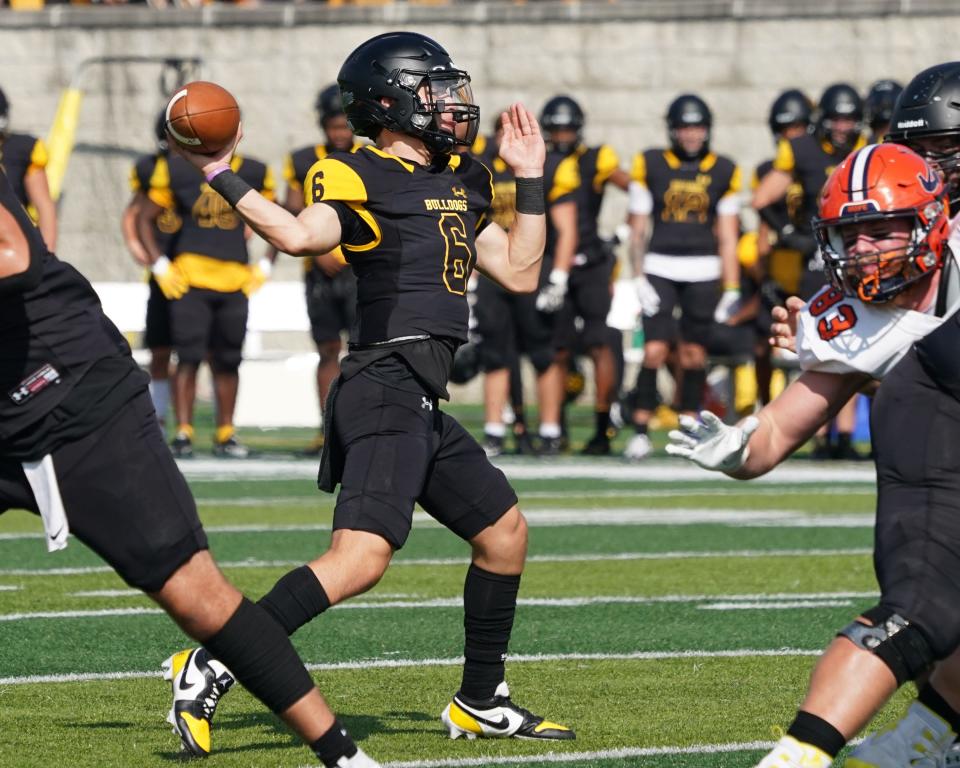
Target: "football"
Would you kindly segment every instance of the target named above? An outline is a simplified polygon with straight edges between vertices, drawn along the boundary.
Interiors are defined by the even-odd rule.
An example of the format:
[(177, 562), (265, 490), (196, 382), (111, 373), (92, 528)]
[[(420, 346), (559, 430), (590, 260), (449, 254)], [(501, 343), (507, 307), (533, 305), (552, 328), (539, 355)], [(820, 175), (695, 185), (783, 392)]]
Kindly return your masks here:
[(240, 120), (239, 106), (230, 92), (215, 83), (200, 81), (194, 81), (177, 90), (168, 102), (165, 112), (166, 127), (171, 138), (184, 148), (196, 152), (207, 154), (218, 152), (230, 143), (238, 131)]

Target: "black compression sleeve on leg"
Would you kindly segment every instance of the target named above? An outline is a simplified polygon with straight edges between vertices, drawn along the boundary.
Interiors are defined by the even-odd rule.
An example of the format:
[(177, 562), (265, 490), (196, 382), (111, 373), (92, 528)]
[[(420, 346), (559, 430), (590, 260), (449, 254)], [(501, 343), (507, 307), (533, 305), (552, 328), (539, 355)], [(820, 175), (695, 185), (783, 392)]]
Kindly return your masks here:
[(652, 411), (656, 409), (658, 400), (657, 385), (657, 368), (641, 366), (637, 376), (635, 403), (635, 407), (640, 410), (648, 411)]
[(238, 681), (275, 713), (282, 713), (314, 688), (313, 681), (280, 625), (261, 607), (244, 598), (240, 605), (221, 630), (203, 643), (209, 652), (228, 667)]
[(288, 635), (293, 634), (297, 629), (325, 611), (330, 607), (330, 601), (323, 587), (310, 567), (305, 565), (289, 572), (279, 579), (272, 589), (257, 602), (264, 609), (284, 628)]
[(846, 744), (846, 740), (840, 732), (827, 721), (813, 714), (800, 710), (791, 726), (787, 729), (787, 734), (801, 742), (816, 747), (834, 758)]
[(513, 624), (520, 581), (520, 575), (501, 575), (492, 573), (471, 564), (464, 584), (464, 595), (465, 661), (460, 692), (469, 699), (484, 700), (491, 698), (497, 687), (504, 679), (504, 665)]
[(679, 410), (683, 412), (696, 412), (700, 410), (703, 398), (703, 392), (706, 381), (706, 370), (702, 368), (683, 369), (680, 395)]

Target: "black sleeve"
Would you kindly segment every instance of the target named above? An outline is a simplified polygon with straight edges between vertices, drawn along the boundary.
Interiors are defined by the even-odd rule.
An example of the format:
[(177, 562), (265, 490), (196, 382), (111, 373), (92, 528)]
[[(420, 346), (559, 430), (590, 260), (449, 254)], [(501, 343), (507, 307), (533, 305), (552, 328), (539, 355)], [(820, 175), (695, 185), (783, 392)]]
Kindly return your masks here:
[(30, 255), (28, 265), (25, 271), (5, 277), (0, 278), (0, 295), (8, 295), (16, 293), (25, 293), (36, 288), (40, 284), (43, 272), (42, 263), (42, 255), (30, 248)]
[(346, 202), (334, 201), (325, 201), (321, 203), (332, 207), (337, 214), (341, 227), (341, 244), (347, 245), (360, 246), (370, 243), (375, 238), (375, 234), (354, 210)]

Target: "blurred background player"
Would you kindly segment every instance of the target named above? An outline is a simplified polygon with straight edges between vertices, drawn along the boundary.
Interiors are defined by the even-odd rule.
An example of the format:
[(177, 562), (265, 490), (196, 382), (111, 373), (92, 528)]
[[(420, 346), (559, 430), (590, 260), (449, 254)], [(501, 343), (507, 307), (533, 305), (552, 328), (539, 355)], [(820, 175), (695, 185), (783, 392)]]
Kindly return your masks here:
[[(339, 247), (332, 252), (303, 260), (307, 307), (312, 337), (319, 355), (316, 377), (321, 414), (331, 382), (339, 375), (339, 358), (342, 347), (341, 334), (350, 332), (354, 322), (356, 309), (356, 280), (352, 269), (346, 262)], [(334, 152), (354, 152), (360, 147), (344, 114), (338, 85), (332, 83), (319, 92), (315, 105), (318, 123), (324, 137), (324, 143), (305, 146), (290, 153), (284, 160), (284, 176), (288, 186), (283, 206), (295, 215), (304, 209), (304, 182), (311, 165)], [(319, 456), (323, 443), (322, 429), (303, 453), (312, 456)]]
[[(484, 374), (484, 433), (483, 448), (489, 457), (504, 453), (507, 425), (504, 420), (505, 407), (509, 404), (514, 416), (513, 429), (514, 446), (517, 453), (532, 454), (536, 452), (527, 430), (523, 401), (520, 356), (525, 354), (533, 367), (537, 377), (538, 400), (549, 403), (556, 398), (556, 381), (546, 374), (553, 361), (552, 335), (549, 327), (538, 317), (535, 294), (513, 294), (489, 279), (476, 282), (474, 311), (476, 323), (478, 363)], [(498, 154), (503, 129), (498, 113), (491, 137), (475, 143), (472, 150), (490, 171), (494, 192), (491, 219), (507, 232), (512, 225), (515, 215), (516, 185), (512, 170)], [(553, 390), (545, 391), (552, 384)]]
[[(830, 86), (822, 93), (816, 112), (813, 132), (780, 140), (772, 170), (765, 175), (754, 193), (753, 206), (758, 212), (785, 197), (792, 183), (799, 183), (802, 189), (802, 204), (796, 228), (782, 242), (802, 251), (806, 263), (800, 279), (798, 295), (806, 301), (824, 285), (823, 264), (809, 223), (816, 214), (818, 197), (825, 182), (836, 166), (851, 152), (864, 146), (867, 141), (862, 134), (864, 114), (863, 102), (855, 89), (847, 83), (837, 83)], [(860, 459), (852, 444), (856, 413), (855, 397), (836, 415), (836, 443), (831, 443), (830, 428), (825, 428), (815, 437), (814, 458)]]
[[(787, 297), (798, 294), (800, 280), (805, 264), (804, 244), (796, 242), (795, 234), (810, 226), (802, 220), (803, 189), (795, 179), (791, 181), (784, 196), (760, 209), (757, 236), (758, 277), (761, 287), (757, 318), (756, 368), (758, 395), (763, 404), (771, 399), (771, 382), (773, 374), (771, 362), (771, 348), (768, 342), (772, 307), (783, 305)], [(777, 96), (770, 108), (768, 123), (776, 145), (783, 140), (789, 141), (810, 132), (813, 107), (807, 96), (799, 89), (787, 89)], [(769, 159), (756, 166), (751, 189), (756, 190), (773, 169), (773, 159)]]
[[(131, 169), (130, 182), (132, 196), (122, 216), (122, 232), (128, 249), (136, 262), (148, 270), (149, 295), (147, 303), (144, 345), (151, 353), (149, 368), (150, 379), (149, 390), (161, 427), (164, 432), (170, 401), (170, 370), (172, 346), (168, 300), (149, 271), (152, 262), (147, 247), (140, 240), (137, 225), (137, 216), (145, 200), (158, 159), (162, 157), (166, 162), (169, 156), (164, 112), (157, 116), (154, 129), (156, 144), (155, 152), (138, 157)], [(157, 248), (165, 257), (173, 258), (177, 236), (181, 226), (181, 219), (172, 208), (165, 208), (156, 219), (154, 235)]]
[(10, 132), (10, 104), (4, 92), (0, 89), (0, 166), (4, 169), (16, 195), (36, 223), (47, 246), (52, 251), (56, 251), (57, 231), (56, 206), (51, 197), (45, 170), (48, 158), (47, 149), (42, 139), (28, 134)]
[[(610, 407), (618, 391), (614, 353), (610, 345), (611, 337), (606, 321), (612, 299), (611, 278), (616, 258), (600, 237), (597, 222), (606, 186), (610, 182), (626, 192), (631, 178), (619, 166), (619, 157), (608, 144), (588, 148), (581, 137), (586, 118), (579, 104), (566, 94), (549, 99), (542, 110), (540, 120), (548, 150), (577, 160), (579, 180), (577, 203), (577, 246), (567, 285), (563, 305), (558, 314), (555, 338), (560, 362), (565, 375), (570, 368), (574, 352), (579, 342), (593, 361), (595, 381), (595, 430), (582, 452), (589, 455), (609, 455)], [(578, 320), (583, 326), (578, 332)]]
[(898, 98), (903, 89), (899, 83), (890, 79), (881, 79), (871, 85), (864, 100), (864, 107), (865, 121), (870, 129), (869, 143), (879, 143), (883, 141), (889, 129), (893, 112)]
[[(688, 414), (700, 410), (706, 378), (706, 342), (714, 322), (726, 322), (733, 315), (740, 297), (740, 276), (736, 250), (739, 237), (739, 209), (740, 171), (733, 161), (710, 151), (711, 111), (701, 97), (685, 93), (670, 103), (666, 118), (670, 145), (668, 149), (649, 149), (635, 156), (631, 176), (629, 214), (634, 280), (644, 316), (643, 323), (645, 337), (643, 362), (637, 377), (633, 421), (636, 432), (627, 445), (624, 456), (635, 461), (649, 456), (653, 448), (647, 433), (650, 418), (657, 405), (657, 372), (667, 359), (672, 343), (678, 339), (680, 410)], [(681, 311), (679, 329), (673, 313), (678, 305)]]
[[(249, 266), (247, 242), (251, 232), (228, 204), (180, 156), (158, 157), (146, 196), (137, 215), (139, 236), (151, 259), (153, 276), (170, 302), (171, 336), (178, 360), (175, 382), (176, 411), (179, 422), (171, 447), (177, 457), (193, 456), (193, 419), (198, 368), (207, 359), (212, 373), (216, 414), (215, 455), (226, 458), (246, 458), (250, 450), (237, 440), (233, 423), (247, 319), (249, 295), (261, 286), (271, 270), (268, 258)], [(231, 160), (235, 172), (266, 197), (273, 199), (274, 183), (269, 167), (257, 160), (237, 155)], [(173, 209), (183, 222), (172, 258), (162, 255), (154, 237), (156, 223), (166, 209)]]

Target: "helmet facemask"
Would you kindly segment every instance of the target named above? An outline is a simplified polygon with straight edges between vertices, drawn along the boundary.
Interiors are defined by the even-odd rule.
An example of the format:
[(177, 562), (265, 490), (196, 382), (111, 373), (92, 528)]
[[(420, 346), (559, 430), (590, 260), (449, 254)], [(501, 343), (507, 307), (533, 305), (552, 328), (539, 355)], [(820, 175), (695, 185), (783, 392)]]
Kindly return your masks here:
[[(922, 210), (904, 209), (885, 212), (870, 212), (845, 215), (832, 219), (814, 219), (814, 228), (824, 259), (826, 271), (832, 285), (846, 295), (871, 303), (885, 303), (939, 268), (942, 263), (942, 250), (947, 228), (947, 212), (943, 202), (929, 202)], [(902, 236), (892, 228), (886, 234), (881, 230), (872, 231), (870, 235), (874, 240), (900, 240), (897, 245), (864, 253), (850, 254), (847, 249), (859, 239), (860, 232), (848, 246), (843, 231), (853, 225), (877, 221), (898, 221), (907, 223)]]
[[(471, 146), (476, 138), (479, 128), (479, 107), (475, 104), (469, 75), (463, 70), (448, 70), (440, 72), (427, 72), (403, 69), (393, 74), (394, 83), (404, 91), (409, 91), (412, 97), (413, 113), (407, 120), (403, 130), (420, 138), (428, 147), (437, 152), (449, 152), (456, 146)], [(388, 113), (394, 108), (388, 107)]]

